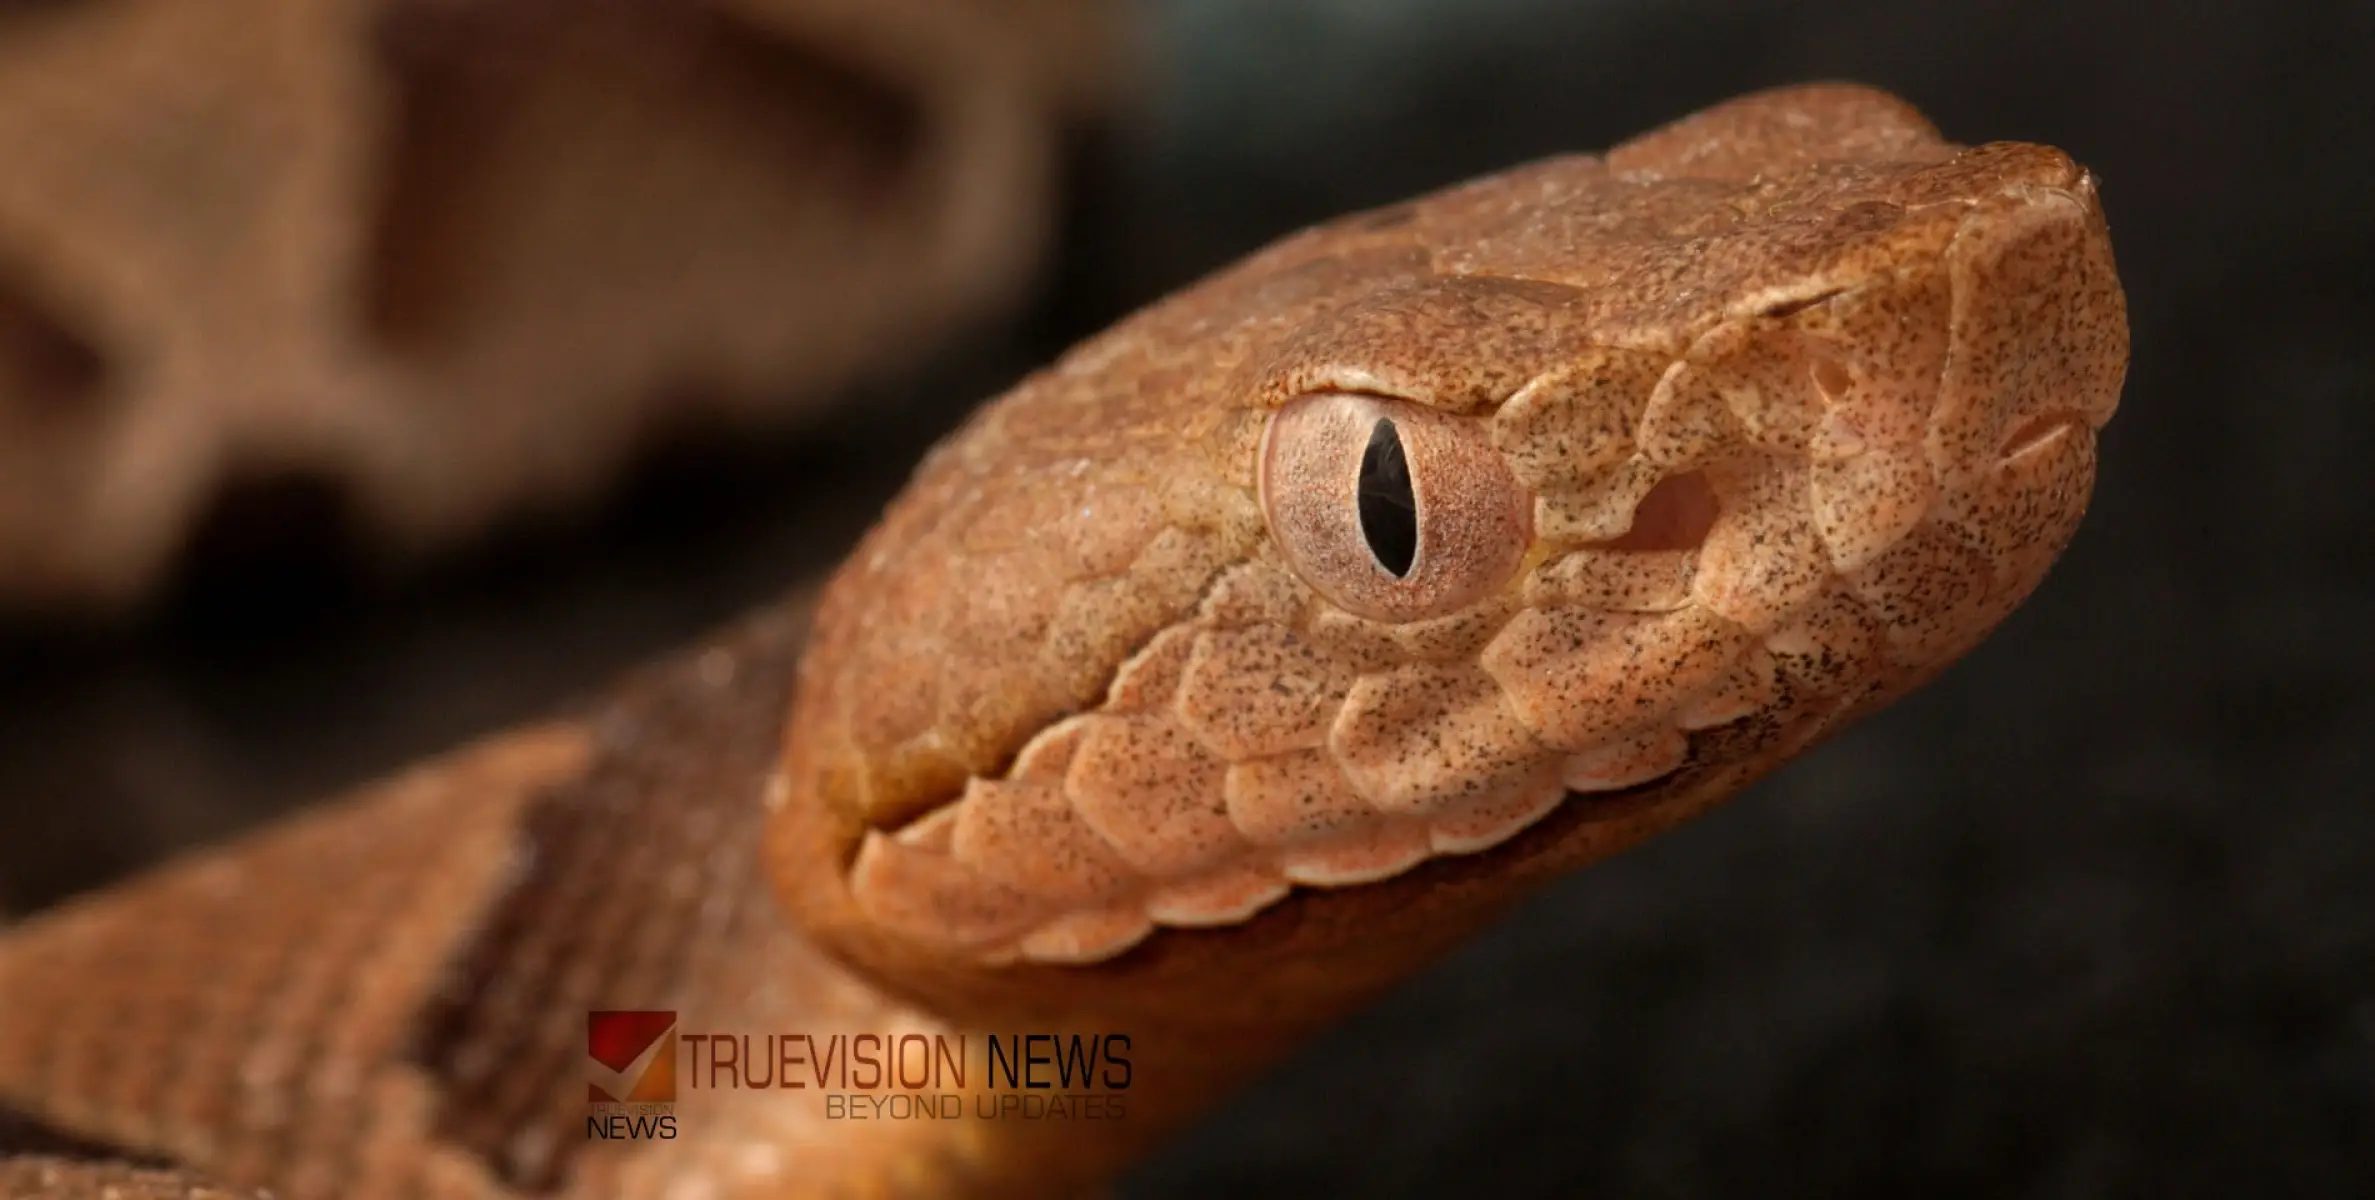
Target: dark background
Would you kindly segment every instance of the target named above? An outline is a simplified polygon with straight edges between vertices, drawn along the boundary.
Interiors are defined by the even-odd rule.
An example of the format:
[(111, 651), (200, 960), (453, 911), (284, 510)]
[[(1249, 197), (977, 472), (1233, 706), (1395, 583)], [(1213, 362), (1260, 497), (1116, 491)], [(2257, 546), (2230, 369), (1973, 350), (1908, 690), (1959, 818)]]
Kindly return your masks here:
[(398, 579), (358, 569), (300, 486), (230, 497), (173, 594), (132, 627), (0, 630), (0, 908), (22, 911), (545, 706), (830, 564), (929, 441), (981, 396), (1132, 306), (1299, 224), (1561, 149), (1593, 148), (1744, 89), (1827, 76), (1897, 89), (1957, 138), (2054, 142), (2098, 172), (2131, 305), (2135, 358), (2089, 518), (2061, 568), (2000, 634), (1929, 690), (1840, 738), (1706, 820), (1550, 890), (1507, 923), (1304, 1053), (1127, 1181), (1124, 1194), (1971, 1195), (2375, 1195), (2375, 494), (2362, 474), (2375, 459), (2375, 5), (2000, 3), (1953, 12), (1898, 2), (1757, 4), (1636, 0), (1167, 0), (1149, 5), (1143, 120), (1081, 155), (1064, 251), (1031, 315), (869, 395), (858, 412), (800, 436), (680, 449), (594, 519), (518, 531), (457, 561)]

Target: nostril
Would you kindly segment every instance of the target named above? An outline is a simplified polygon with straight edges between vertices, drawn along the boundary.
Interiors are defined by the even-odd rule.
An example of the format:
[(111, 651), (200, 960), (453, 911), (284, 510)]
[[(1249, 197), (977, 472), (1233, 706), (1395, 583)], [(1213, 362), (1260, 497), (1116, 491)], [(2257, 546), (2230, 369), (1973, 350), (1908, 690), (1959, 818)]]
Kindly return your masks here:
[(1654, 485), (1636, 506), (1632, 525), (1624, 535), (1592, 545), (1601, 549), (1636, 551), (1669, 551), (1694, 549), (1703, 544), (1720, 510), (1719, 501), (1704, 471), (1691, 471), (1665, 478)]
[(2036, 447), (2067, 426), (2082, 423), (2083, 417), (2074, 411), (2057, 410), (2032, 417), (2015, 427), (2007, 436), (2000, 455), (2001, 459), (2014, 458)]

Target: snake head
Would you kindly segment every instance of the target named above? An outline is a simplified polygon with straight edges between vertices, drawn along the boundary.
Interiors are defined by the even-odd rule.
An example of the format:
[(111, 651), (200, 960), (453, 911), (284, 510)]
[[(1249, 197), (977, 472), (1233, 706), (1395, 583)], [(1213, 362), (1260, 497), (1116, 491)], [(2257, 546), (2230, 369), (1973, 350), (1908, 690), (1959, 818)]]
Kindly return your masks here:
[(1537, 881), (1627, 846), (1726, 797), (1845, 722), (1929, 678), (1972, 646), (2035, 588), (2081, 519), (2126, 362), (2126, 316), (2093, 179), (2058, 151), (2033, 145), (1952, 146), (1899, 101), (1864, 89), (1816, 86), (1736, 100), (1594, 157), (1557, 158), (1299, 234), (1124, 322), (997, 400), (937, 449), (825, 595), (799, 689), (770, 838), (780, 888), (806, 927), (835, 952), (895, 984), (946, 999), (1045, 997), (1246, 1024), (1339, 1009), (1440, 951)]

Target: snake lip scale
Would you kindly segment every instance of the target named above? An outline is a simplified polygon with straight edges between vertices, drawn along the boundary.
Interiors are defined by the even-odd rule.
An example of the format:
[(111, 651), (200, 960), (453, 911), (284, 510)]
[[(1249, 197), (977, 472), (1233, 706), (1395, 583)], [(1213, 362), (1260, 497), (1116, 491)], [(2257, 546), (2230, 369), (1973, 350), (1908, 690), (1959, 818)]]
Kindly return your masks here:
[[(1093, 1187), (1317, 1030), (1448, 951), (1543, 882), (1622, 850), (1730, 797), (1825, 736), (1936, 676), (2025, 601), (2077, 530), (2127, 365), (2127, 318), (2094, 176), (2048, 146), (1950, 143), (1899, 99), (1830, 83), (1755, 94), (1704, 110), (1594, 156), (1557, 157), (1297, 233), (1118, 323), (995, 399), (935, 448), (836, 575), (555, 718), (462, 748), (285, 822), (35, 916), (0, 935), (0, 1190), (97, 1197), (140, 1160), (286, 1196), (1032, 1196)], [(840, 1122), (795, 1092), (681, 1092), (676, 1140), (584, 1141), (588, 1010), (668, 1009), (699, 1030), (1125, 1033), (1134, 1051), (1126, 1120)]]

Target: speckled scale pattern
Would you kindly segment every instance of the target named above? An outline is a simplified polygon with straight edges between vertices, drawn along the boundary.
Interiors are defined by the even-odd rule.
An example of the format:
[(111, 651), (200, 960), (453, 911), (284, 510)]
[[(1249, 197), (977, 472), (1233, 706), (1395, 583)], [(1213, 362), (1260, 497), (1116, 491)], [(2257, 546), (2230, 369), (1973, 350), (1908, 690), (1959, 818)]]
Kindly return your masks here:
[[(2117, 400), (2126, 326), (2091, 179), (2057, 151), (2031, 146), (1952, 147), (1893, 99), (1812, 88), (1795, 119), (1785, 98), (1699, 116), (1599, 157), (1559, 158), (1296, 236), (1121, 325), (998, 402), (942, 448), (825, 600), (820, 653), (809, 665), (786, 786), (856, 818), (847, 885), (856, 909), (890, 936), (996, 961), (1095, 962), (1124, 952), (1160, 928), (1228, 925), (1306, 886), (1350, 887), (1502, 843), (1577, 793), (1625, 789), (1732, 756), (1771, 756), (1943, 667), (2028, 593), (2072, 531), (2091, 482), (2092, 437)], [(1534, 544), (1505, 588), (1451, 616), (1392, 626), (1336, 610), (1280, 554), (1254, 500), (1250, 449), (1269, 410), (1332, 390), (1392, 397), (1476, 421), (1532, 501)], [(1695, 473), (1720, 513), (1692, 545), (1632, 547), (1621, 541), (1653, 487)], [(1055, 624), (1054, 611), (1106, 614), (1106, 636)], [(1117, 512), (1094, 556), (1073, 549), (1089, 525)], [(1786, 717), (1802, 736), (1747, 736)], [(1201, 375), (1171, 373), (1215, 347)]]

